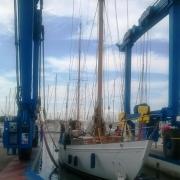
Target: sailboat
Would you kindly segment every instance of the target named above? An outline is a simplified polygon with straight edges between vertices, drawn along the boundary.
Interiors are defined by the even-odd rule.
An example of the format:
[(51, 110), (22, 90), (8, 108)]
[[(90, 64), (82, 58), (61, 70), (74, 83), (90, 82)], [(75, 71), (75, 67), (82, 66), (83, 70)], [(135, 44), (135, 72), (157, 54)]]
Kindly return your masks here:
[[(151, 147), (151, 140), (127, 141), (129, 142), (123, 141), (121, 136), (113, 135), (106, 135), (106, 127), (105, 123), (103, 119), (102, 102), (102, 93), (103, 59), (103, 39), (104, 31), (103, 22), (104, 0), (99, 0), (99, 29), (98, 52), (98, 85), (96, 106), (94, 111), (93, 120), (92, 136), (83, 135), (76, 137), (71, 135), (75, 132), (69, 131), (67, 127), (61, 128), (61, 134), (59, 146), (59, 156), (58, 160), (61, 165), (86, 175), (102, 179), (116, 180), (119, 179), (123, 180), (127, 179), (131, 180), (135, 179), (138, 174), (148, 155)], [(79, 119), (79, 112), (77, 117)], [(78, 97), (79, 99), (79, 92)], [(80, 81), (77, 82), (80, 83)]]

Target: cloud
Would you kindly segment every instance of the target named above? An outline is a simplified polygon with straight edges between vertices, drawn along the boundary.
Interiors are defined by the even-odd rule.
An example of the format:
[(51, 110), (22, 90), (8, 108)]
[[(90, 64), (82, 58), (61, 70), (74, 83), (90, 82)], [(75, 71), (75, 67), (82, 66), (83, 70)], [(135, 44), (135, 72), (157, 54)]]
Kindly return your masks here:
[[(96, 10), (97, 0), (74, 0), (74, 9), (73, 32), (71, 28), (72, 24), (72, 16), (73, 0), (44, 0), (44, 12), (43, 21), (45, 25), (45, 35), (46, 77), (47, 82), (53, 89), (55, 73), (58, 73), (58, 89), (57, 93), (59, 106), (56, 108), (60, 110), (63, 109), (63, 114), (65, 109), (65, 103), (67, 95), (67, 87), (66, 85), (69, 80), (70, 48), (72, 45), (71, 56), (74, 59), (70, 67), (73, 74), (72, 77), (70, 99), (74, 99), (75, 90), (77, 79), (78, 46), (79, 32), (79, 24), (82, 19), (82, 29), (83, 33), (82, 40), (82, 51), (83, 81), (82, 86), (84, 87), (87, 83), (87, 110), (90, 105), (91, 100), (95, 99), (96, 93), (92, 94), (92, 90), (96, 92), (92, 82), (95, 80), (96, 55), (97, 43), (97, 17), (96, 17), (90, 41), (89, 38), (92, 27), (94, 14)], [(126, 0), (117, 0), (117, 12), (120, 36), (118, 40), (115, 13), (114, 0), (106, 0), (106, 6), (105, 10), (108, 15), (108, 19), (105, 12), (105, 49), (104, 68), (106, 72), (106, 76), (105, 87), (108, 87), (111, 95), (111, 111), (112, 109), (112, 96), (114, 79), (116, 79), (117, 85), (116, 92), (119, 97), (120, 77), (121, 73), (120, 65), (122, 66), (124, 62), (123, 55), (120, 59), (116, 49), (112, 51), (115, 43), (122, 39), (127, 29), (127, 23)], [(151, 94), (150, 103), (153, 108), (157, 108), (166, 105), (168, 66), (168, 53), (166, 52), (168, 48), (168, 17), (167, 17), (157, 25), (150, 31), (152, 44), (151, 67)], [(13, 0), (1, 0), (0, 9), (0, 25), (1, 29), (0, 34), (0, 55), (2, 60), (0, 63), (0, 75), (1, 99), (5, 99), (5, 96), (8, 94), (7, 89), (12, 88), (16, 86), (15, 79), (15, 61), (13, 31)], [(151, 5), (155, 0), (150, 0), (146, 1), (142, 0), (129, 0), (129, 27), (138, 22), (138, 19), (147, 6)], [(132, 103), (135, 102), (134, 98), (136, 97), (138, 81), (138, 76), (140, 69), (140, 57), (143, 53), (137, 53), (133, 52), (132, 65), (132, 70), (133, 80), (132, 84), (133, 94)], [(118, 96), (116, 102), (117, 112), (120, 105), (120, 99)], [(53, 110), (53, 98), (52, 96), (51, 109), (51, 113)], [(90, 48), (88, 54), (86, 51), (88, 43)], [(86, 64), (84, 67), (84, 56), (86, 56)], [(106, 103), (106, 110), (107, 108), (107, 101)]]
[[(167, 57), (162, 56), (158, 54), (152, 53), (151, 56), (152, 57), (148, 59), (149, 63), (148, 68), (150, 68), (150, 72), (153, 73), (158, 73), (167, 75), (168, 73), (168, 62)], [(136, 72), (140, 72), (142, 67), (142, 54), (140, 55), (134, 55), (132, 58), (132, 71)]]
[[(141, 38), (141, 39), (137, 41), (133, 47), (133, 53), (136, 54), (143, 54), (143, 47), (144, 49), (147, 53), (152, 53), (157, 54), (166, 58), (167, 56), (168, 58), (169, 52), (169, 44), (168, 40), (158, 39), (160, 40), (155, 39), (151, 39), (151, 41), (149, 36), (148, 40), (146, 35), (145, 42), (143, 38)], [(148, 35), (151, 36), (151, 33)], [(146, 49), (147, 47), (147, 51)]]
[[(47, 68), (52, 69), (53, 69), (57, 72), (65, 72), (69, 73), (69, 68), (74, 72), (76, 71), (77, 73), (78, 62), (78, 58), (79, 57), (75, 56), (71, 65), (69, 65), (70, 63), (69, 58), (61, 58), (51, 57), (47, 57), (46, 62), (47, 60)], [(86, 59), (82, 59), (82, 63), (81, 61), (82, 67), (82, 71), (94, 73), (96, 68), (96, 64), (97, 62), (95, 57), (93, 56), (87, 56)], [(103, 65), (108, 69), (105, 70), (110, 71), (116, 71), (117, 69), (114, 62), (113, 61), (113, 57), (111, 61), (111, 59), (109, 59), (108, 68), (106, 64)]]
[[(65, 72), (69, 73), (69, 68), (73, 71), (77, 71), (78, 57), (79, 56), (74, 56), (71, 66), (70, 63), (70, 58), (68, 57), (59, 58), (55, 57), (48, 57), (46, 58), (47, 66), (48, 69), (54, 69), (55, 72)], [(148, 68), (150, 68), (150, 73), (154, 73), (158, 74), (167, 75), (168, 73), (168, 62), (166, 57), (159, 55), (160, 54), (151, 53), (151, 58), (148, 63)], [(115, 71), (120, 72), (123, 70), (119, 68), (121, 63), (122, 63), (123, 59), (119, 58), (120, 57), (116, 54), (114, 57), (112, 52), (109, 52), (109, 57), (107, 57), (107, 53), (106, 51), (104, 58), (104, 70), (107, 72)], [(96, 66), (96, 58), (93, 56), (87, 55), (85, 59), (83, 57), (81, 61), (82, 67), (86, 72), (95, 72)], [(132, 58), (132, 71), (133, 73), (137, 73), (141, 72), (142, 64), (142, 55), (140, 55), (135, 54)]]
[[(167, 107), (168, 103), (168, 82), (166, 81), (151, 81), (150, 84), (148, 84), (148, 102), (147, 102), (150, 106), (152, 110), (157, 110), (162, 108), (163, 107)], [(132, 81), (132, 101), (131, 99), (132, 104), (132, 108), (134, 107), (136, 103), (140, 103), (139, 101), (139, 97), (137, 100), (137, 96), (139, 83), (137, 80), (133, 80), (135, 81)]]
[[(47, 18), (49, 17), (53, 18), (54, 17), (61, 17), (65, 16), (70, 18), (72, 18), (73, 4), (73, 0), (67, 0), (69, 1), (64, 0), (58, 1), (60, 0), (45, 0), (44, 3), (44, 23), (48, 22)], [(75, 19), (81, 16), (85, 26), (84, 30), (89, 30), (92, 25), (93, 16), (95, 12), (97, 4), (97, 0), (87, 1), (75, 0), (74, 7), (74, 15)], [(13, 15), (14, 17), (13, 10), (13, 1), (9, 0), (2, 0), (0, 6), (0, 17), (1, 15), (0, 24), (2, 28), (1, 33), (9, 34), (13, 33)], [(133, 24), (137, 24), (138, 19), (143, 12), (147, 6), (151, 5), (155, 1), (153, 0), (146, 1), (142, 0), (137, 2), (137, 0), (129, 0), (129, 26), (130, 28)], [(117, 1), (117, 12), (121, 38), (127, 29), (127, 22), (126, 1), (124, 0), (120, 1)], [(117, 41), (116, 23), (115, 14), (115, 5), (114, 1), (106, 0), (106, 6), (105, 11), (106, 9), (109, 19), (109, 23), (111, 30), (112, 36), (114, 41)], [(168, 18), (165, 18), (158, 26), (154, 28), (153, 38), (167, 38), (168, 29), (167, 26), (168, 22)], [(105, 21), (107, 24), (106, 14), (105, 16)], [(95, 25), (97, 26), (97, 22)], [(85, 31), (83, 31), (86, 35)], [(81, 3), (81, 8), (80, 6)]]
[(12, 0), (1, 0), (0, 7), (0, 25), (1, 29), (0, 34), (8, 36), (11, 36), (13, 33), (14, 22), (13, 21), (13, 4), (14, 4)]
[[(88, 38), (92, 25), (93, 18), (96, 10), (97, 4), (97, 0), (87, 1), (75, 0), (74, 7), (74, 15), (75, 19), (78, 18), (82, 17), (82, 21), (84, 26), (83, 32), (84, 36), (84, 38)], [(46, 0), (44, 3), (44, 13), (48, 16), (55, 16), (59, 17), (66, 16), (70, 18), (72, 18), (73, 10), (73, 0), (65, 1), (67, 0), (62, 0), (61, 2), (57, 0)], [(105, 5), (106, 3), (105, 10), (105, 21), (106, 31), (106, 35), (110, 40), (110, 32), (111, 34), (113, 43), (116, 43), (118, 40), (116, 23), (115, 4), (115, 0), (114, 1), (106, 0)], [(138, 23), (138, 20), (141, 15), (142, 14), (146, 7), (153, 4), (154, 0), (145, 1), (143, 0), (137, 2), (137, 0), (130, 0), (129, 3), (129, 11), (128, 15), (129, 19), (129, 28), (133, 25)], [(117, 14), (120, 34), (120, 38), (121, 40), (124, 34), (127, 30), (127, 19), (126, 4), (126, 0), (121, 0), (123, 1), (116, 1), (117, 9)], [(152, 33), (152, 37), (156, 39), (167, 39), (167, 34), (168, 30), (167, 26), (168, 20), (166, 17), (162, 22), (157, 25), (157, 27), (153, 28)], [(95, 39), (97, 38), (97, 30), (96, 32), (97, 24), (97, 15), (95, 21), (95, 25), (92, 38)]]
[[(69, 1), (64, 0), (58, 1), (60, 0), (47, 0), (45, 1), (44, 2), (44, 10), (45, 14), (49, 15), (62, 16), (67, 16), (72, 17), (73, 11), (73, 0), (67, 0)], [(93, 9), (95, 10), (95, 9), (97, 2), (98, 1), (88, 1), (74, 0), (74, 15), (75, 17), (79, 17), (79, 10), (82, 13), (82, 17), (88, 13), (91, 14)], [(81, 9), (79, 6), (81, 3)]]
[(64, 71), (68, 72), (69, 68), (69, 66), (68, 59), (63, 60), (63, 59), (58, 60), (57, 58), (53, 57), (48, 57), (46, 60), (47, 64), (47, 68), (51, 68), (55, 70), (55, 71), (59, 71), (60, 72)]

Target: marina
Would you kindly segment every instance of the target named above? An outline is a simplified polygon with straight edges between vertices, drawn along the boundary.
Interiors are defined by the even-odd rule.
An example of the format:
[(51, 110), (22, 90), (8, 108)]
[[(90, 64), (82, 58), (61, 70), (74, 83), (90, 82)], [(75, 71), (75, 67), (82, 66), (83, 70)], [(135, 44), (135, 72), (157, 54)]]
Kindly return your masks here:
[[(35, 170), (36, 174), (36, 176), (40, 179), (49, 179), (50, 175), (52, 180), (70, 180), (72, 179), (77, 180), (81, 180), (85, 177), (83, 176), (78, 174), (73, 171), (65, 169), (61, 169), (61, 171), (59, 172), (53, 172), (54, 168), (54, 166), (50, 159), (45, 147), (43, 149), (42, 156), (39, 160), (38, 164)], [(167, 180), (171, 179), (174, 180), (178, 180), (178, 178), (173, 178), (173, 177), (166, 174), (160, 172), (159, 170), (157, 171), (148, 167), (144, 166), (142, 172), (140, 173), (144, 176), (141, 177), (147, 177), (144, 179), (153, 180)], [(16, 163), (18, 163), (16, 157), (9, 156), (10, 160), (8, 161), (11, 162), (16, 161)], [(55, 149), (53, 147), (53, 144), (51, 140), (49, 140), (49, 143), (51, 147), (51, 149)], [(56, 139), (58, 143), (58, 138), (57, 134), (52, 136)], [(56, 158), (58, 157), (58, 154), (54, 152), (55, 153), (53, 153)], [(1, 165), (2, 163), (5, 165), (3, 166), (7, 166), (2, 162), (2, 157), (1, 159)], [(13, 171), (14, 175), (17, 173), (17, 171)], [(22, 168), (22, 174), (24, 174), (23, 170), (24, 171), (26, 171)], [(5, 151), (3, 156), (5, 156), (6, 152)], [(12, 158), (15, 158), (15, 160), (12, 160)], [(37, 176), (38, 175), (42, 178), (40, 178)], [(6, 171), (6, 175), (8, 174)], [(6, 159), (7, 163), (9, 163), (8, 162)], [(13, 177), (14, 178), (16, 176), (13, 176)], [(2, 172), (0, 174), (2, 174), (3, 170)], [(85, 178), (88, 179), (88, 177)], [(10, 179), (12, 179), (11, 177)], [(90, 177), (89, 179), (91, 179)], [(2, 149), (2, 146), (1, 147)]]
[(67, 1), (49, 0), (2, 0), (0, 7), (0, 24), (4, 28), (0, 32), (0, 57), (8, 61), (1, 62), (3, 67), (8, 69), (0, 68), (0, 102), (0, 179), (13, 180), (82, 180), (86, 179), (123, 180), (180, 180), (180, 51), (180, 26), (179, 22), (180, 16), (180, 0), (125, 0), (121, 2), (117, 0), (94, 0), (90, 1), (82, 0), (71, 0)]

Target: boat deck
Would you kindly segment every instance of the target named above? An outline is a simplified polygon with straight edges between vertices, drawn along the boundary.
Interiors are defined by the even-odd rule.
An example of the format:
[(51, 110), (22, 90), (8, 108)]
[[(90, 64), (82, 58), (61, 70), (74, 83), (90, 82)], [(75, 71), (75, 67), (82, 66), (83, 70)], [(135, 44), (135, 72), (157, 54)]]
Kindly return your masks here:
[(120, 136), (103, 136), (101, 137), (87, 137), (73, 138), (72, 140), (72, 144), (76, 145), (77, 144), (98, 144), (102, 143), (100, 144), (107, 143), (114, 143), (121, 142), (122, 137)]

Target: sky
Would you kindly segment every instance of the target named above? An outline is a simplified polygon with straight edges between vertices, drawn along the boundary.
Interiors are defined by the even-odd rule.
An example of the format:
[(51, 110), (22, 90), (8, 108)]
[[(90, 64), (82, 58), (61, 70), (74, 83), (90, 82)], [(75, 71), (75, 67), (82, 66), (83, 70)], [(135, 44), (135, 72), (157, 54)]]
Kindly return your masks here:
[[(96, 11), (97, 7), (97, 0), (74, 0), (74, 12), (73, 9), (73, 0), (44, 0), (43, 21), (45, 28), (45, 59), (46, 81), (46, 93), (49, 115), (53, 117), (54, 86), (56, 72), (58, 77), (56, 103), (56, 111), (63, 119), (65, 115), (65, 106), (67, 95), (67, 85), (69, 82), (69, 116), (75, 113), (75, 93), (77, 81), (77, 67), (78, 57), (79, 29), (80, 23), (82, 24), (81, 51), (82, 51), (81, 70), (81, 118), (89, 115), (93, 110), (92, 105), (95, 104), (96, 91), (95, 86), (96, 73), (97, 39), (97, 28), (98, 24)], [(105, 23), (104, 60), (104, 110), (106, 114), (120, 111), (122, 102), (121, 97), (123, 87), (122, 79), (123, 71), (124, 55), (119, 53), (115, 43), (122, 41), (124, 34), (128, 28), (135, 24), (137, 25), (139, 17), (148, 6), (153, 4), (154, 0), (129, 0), (127, 17), (127, 0), (116, 0), (116, 5), (117, 15), (115, 12), (115, 0), (106, 0), (105, 3), (104, 25)], [(132, 109), (135, 104), (139, 102), (138, 96), (139, 76), (142, 68), (143, 54), (142, 48), (147, 46), (147, 60), (148, 64), (147, 69), (148, 73), (147, 78), (147, 97), (143, 100), (149, 103), (152, 109), (158, 109), (167, 106), (168, 82), (168, 16), (154, 27), (142, 38), (136, 43), (133, 49), (132, 60), (132, 82), (131, 103)], [(1, 0), (0, 9), (0, 92), (0, 113), (14, 113), (14, 90), (16, 86), (15, 67), (14, 27), (13, 0)], [(8, 98), (10, 93), (10, 102), (6, 105), (6, 95)]]

